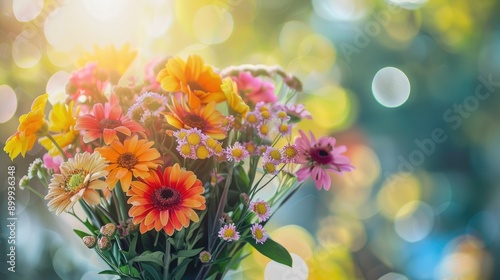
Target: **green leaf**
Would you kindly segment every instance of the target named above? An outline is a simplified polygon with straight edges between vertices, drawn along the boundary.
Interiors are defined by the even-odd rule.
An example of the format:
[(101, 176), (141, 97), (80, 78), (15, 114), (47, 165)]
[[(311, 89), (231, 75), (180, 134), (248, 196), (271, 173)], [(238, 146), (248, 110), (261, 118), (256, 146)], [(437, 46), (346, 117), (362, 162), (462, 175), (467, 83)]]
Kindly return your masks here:
[(184, 259), (180, 265), (179, 265), (172, 271), (173, 279), (178, 280), (184, 279), (183, 278), (183, 277), (188, 265), (192, 260), (192, 259), (187, 258), (185, 259)]
[(150, 262), (163, 266), (163, 259), (164, 253), (162, 252), (156, 251), (158, 252), (151, 252), (147, 251), (129, 261), (132, 262)]
[(215, 273), (213, 274), (204, 280), (215, 280), (218, 274), (219, 273)]
[(177, 256), (180, 257), (191, 257), (196, 255), (200, 253), (203, 249), (203, 248), (204, 247), (190, 250), (181, 250), (177, 252)]
[(160, 274), (159, 273), (152, 265), (146, 264), (142, 264), (141, 267), (145, 274), (143, 278), (144, 279), (149, 279), (160, 280), (161, 278)]
[(272, 260), (285, 265), (292, 267), (292, 260), (291, 256), (287, 250), (281, 245), (273, 240), (269, 238), (262, 244), (257, 244), (254, 239), (250, 238), (244, 239), (258, 251)]
[(85, 237), (86, 236), (90, 236), (92, 235), (85, 232), (75, 229), (72, 230), (81, 238)]
[(129, 276), (134, 277), (139, 277), (139, 272), (136, 268), (129, 265), (124, 265), (119, 268), (121, 272)]
[(117, 272), (112, 270), (105, 270), (98, 273), (99, 274), (114, 275), (119, 275), (121, 274)]
[(135, 234), (130, 244), (128, 254), (128, 258), (133, 258), (137, 255), (136, 250), (137, 243), (139, 235), (140, 234)]

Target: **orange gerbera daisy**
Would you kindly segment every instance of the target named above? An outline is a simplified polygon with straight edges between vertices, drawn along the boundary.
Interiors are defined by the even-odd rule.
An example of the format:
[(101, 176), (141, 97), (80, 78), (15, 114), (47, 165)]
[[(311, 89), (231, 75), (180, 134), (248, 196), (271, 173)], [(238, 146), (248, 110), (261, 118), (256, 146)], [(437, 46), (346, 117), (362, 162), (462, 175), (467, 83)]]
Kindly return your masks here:
[(192, 55), (188, 57), (187, 62), (178, 57), (169, 59), (164, 69), (159, 72), (156, 80), (161, 83), (161, 87), (168, 92), (176, 92), (181, 91), (186, 94), (188, 94), (188, 101), (191, 107), (198, 107), (202, 104), (208, 103), (212, 101), (218, 103), (225, 100), (225, 96), (221, 89), (222, 80), (220, 76), (214, 72), (211, 66), (206, 65), (201, 57), (197, 55)]
[(70, 158), (67, 162), (63, 162), (60, 167), (61, 174), (54, 174), (49, 185), (49, 191), (44, 199), (49, 200), (48, 207), (50, 211), (55, 211), (58, 215), (64, 211), (68, 212), (81, 197), (89, 204), (94, 205), (100, 204), (100, 194), (95, 190), (106, 189), (106, 183), (99, 178), (104, 177), (109, 173), (104, 169), (107, 165), (104, 158), (97, 152), (91, 153), (86, 152), (77, 154), (74, 158)]
[(133, 219), (134, 224), (140, 224), (140, 232), (143, 233), (153, 229), (159, 231), (163, 228), (166, 233), (171, 236), (175, 230), (179, 231), (184, 227), (188, 227), (191, 221), (198, 222), (199, 218), (197, 214), (194, 210), (203, 210), (206, 208), (205, 199), (202, 195), (204, 191), (201, 181), (196, 176), (193, 172), (182, 169), (176, 163), (174, 166), (166, 167), (163, 173), (159, 170), (152, 172), (150, 177), (132, 182), (132, 188), (126, 193), (130, 197), (127, 202), (132, 205), (129, 214)]
[(194, 108), (189, 107), (186, 103), (178, 103), (174, 98), (172, 107), (169, 106), (170, 112), (165, 113), (166, 121), (171, 125), (179, 129), (185, 129), (198, 128), (205, 134), (219, 140), (226, 138), (226, 132), (222, 129), (221, 124), (224, 119), (224, 115), (216, 109), (214, 101), (200, 107)]
[(44, 112), (46, 104), (48, 98), (48, 94), (43, 94), (35, 99), (31, 107), (31, 111), (26, 114), (23, 114), (19, 119), (19, 125), (16, 133), (8, 138), (5, 144), (4, 151), (7, 152), (12, 160), (20, 154), (24, 157), (27, 151), (32, 149), (36, 141), (37, 137), (46, 135), (48, 131), (48, 126), (45, 120), (45, 116)]
[(109, 165), (106, 170), (110, 172), (106, 180), (110, 190), (113, 190), (115, 185), (119, 181), (124, 192), (128, 191), (132, 180), (132, 175), (137, 178), (146, 178), (150, 175), (149, 171), (152, 169), (156, 169), (162, 162), (160, 159), (161, 155), (155, 148), (151, 148), (155, 142), (144, 139), (138, 140), (138, 135), (126, 139), (123, 144), (117, 140), (113, 141), (110, 146), (106, 146), (95, 149), (108, 161)]

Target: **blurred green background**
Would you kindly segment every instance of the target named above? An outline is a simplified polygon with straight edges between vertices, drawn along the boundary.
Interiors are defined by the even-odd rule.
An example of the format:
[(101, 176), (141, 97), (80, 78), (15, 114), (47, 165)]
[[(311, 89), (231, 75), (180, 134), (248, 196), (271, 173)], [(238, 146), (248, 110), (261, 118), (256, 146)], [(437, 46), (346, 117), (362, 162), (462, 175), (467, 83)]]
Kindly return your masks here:
[[(201, 54), (207, 62), (219, 68), (242, 64), (278, 64), (304, 81), (304, 93), (298, 97), (313, 114), (314, 120), (302, 123), (301, 128), (335, 136), (340, 143), (348, 146), (348, 155), (357, 169), (351, 173), (334, 177), (334, 187), (328, 192), (316, 190), (313, 185), (306, 185), (296, 198), (268, 226), (272, 237), (306, 261), (310, 279), (500, 279), (500, 194), (498, 181), (500, 172), (500, 29), (498, 13), (500, 2), (492, 0), (311, 0), (199, 0), (195, 1), (125, 0), (9, 0), (0, 2), (0, 140), (2, 148), (7, 138), (16, 130), (18, 117), (28, 111), (32, 101), (38, 95), (48, 91), (52, 102), (64, 96), (64, 87), (78, 57), (96, 45), (128, 43), (138, 51), (138, 57), (121, 82), (126, 84), (130, 76), (141, 78), (144, 64), (152, 59), (169, 55)], [(25, 174), (30, 163), (44, 153), (37, 145), (25, 159), (18, 158), (12, 164), (5, 153), (0, 153), (0, 169), (2, 181), (0, 279), (96, 279), (99, 271), (105, 268), (96, 255), (84, 247), (70, 230), (76, 225), (68, 215), (56, 216), (46, 210), (46, 202), (26, 191), (17, 190), (17, 266), (15, 275), (7, 271), (6, 187), (8, 165), (15, 165), (17, 180)], [(257, 253), (245, 260), (240, 270), (233, 273), (228, 279), (262, 279), (267, 260)]]

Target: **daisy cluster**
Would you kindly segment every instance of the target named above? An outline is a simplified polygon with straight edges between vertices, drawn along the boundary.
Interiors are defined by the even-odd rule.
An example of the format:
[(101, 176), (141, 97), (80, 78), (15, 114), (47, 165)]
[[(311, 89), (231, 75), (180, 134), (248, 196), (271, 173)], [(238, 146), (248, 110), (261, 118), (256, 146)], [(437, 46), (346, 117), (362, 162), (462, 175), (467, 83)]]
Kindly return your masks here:
[[(259, 65), (232, 66), (220, 71), (208, 64), (197, 54), (186, 58), (170, 57), (152, 60), (144, 69), (144, 82), (124, 75), (137, 53), (126, 46), (120, 49), (112, 47), (95, 48), (93, 53), (87, 53), (77, 62), (79, 68), (70, 75), (66, 89), (66, 99), (55, 103), (46, 115), (48, 94), (40, 95), (34, 100), (30, 111), (20, 117), (18, 129), (6, 142), (4, 149), (12, 160), (30, 151), (37, 141), (48, 151), (42, 158), (34, 161), (19, 185), (47, 200), (48, 209), (58, 214), (68, 213), (83, 223), (87, 231), (75, 231), (89, 248), (93, 248), (117, 274), (126, 278), (154, 278), (154, 273), (178, 273), (171, 278), (181, 279), (186, 271), (197, 271), (198, 280), (223, 275), (223, 268), (217, 264), (236, 255), (245, 242), (259, 247), (264, 252), (278, 249), (269, 244), (265, 226), (274, 211), (310, 178), (319, 190), (331, 188), (331, 173), (341, 173), (354, 169), (344, 154), (348, 148), (338, 145), (335, 138), (327, 136), (318, 138), (296, 128), (299, 121), (313, 118), (303, 105), (293, 103), (302, 89), (300, 81), (279, 67)], [(163, 269), (159, 270), (127, 259), (132, 256), (142, 256), (161, 250)], [(175, 270), (169, 262), (182, 256), (191, 260), (198, 256), (190, 265), (204, 264), (201, 269)], [(257, 198), (272, 180), (279, 184), (275, 194), (267, 201)], [(31, 186), (33, 180), (38, 180), (47, 188), (40, 192)], [(86, 217), (80, 217), (74, 207), (81, 208)], [(267, 256), (287, 256), (288, 252), (284, 252)], [(278, 261), (288, 263), (287, 257)]]

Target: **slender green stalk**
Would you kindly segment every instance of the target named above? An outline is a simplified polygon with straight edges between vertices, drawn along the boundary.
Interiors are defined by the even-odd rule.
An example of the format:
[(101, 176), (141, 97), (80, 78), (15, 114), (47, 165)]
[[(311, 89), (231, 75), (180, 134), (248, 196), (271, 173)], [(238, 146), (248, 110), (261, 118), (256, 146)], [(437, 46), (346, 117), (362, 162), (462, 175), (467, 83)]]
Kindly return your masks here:
[(62, 149), (58, 144), (54, 138), (48, 133), (46, 134), (48, 135), (46, 135), (49, 140), (53, 143), (60, 153), (64, 160), (65, 161), (69, 160), (68, 159), (66, 155)]
[(43, 195), (39, 192), (35, 190), (35, 189), (28, 185), (27, 187), (28, 189), (29, 190), (38, 196), (42, 199), (44, 199), (44, 195)]
[(111, 213), (110, 213), (100, 205), (95, 206), (109, 219), (112, 223), (117, 224), (116, 220), (112, 217)]
[(212, 248), (213, 246), (213, 241), (216, 236), (217, 227), (218, 223), (217, 224), (218, 219), (222, 217), (222, 214), (227, 201), (227, 197), (230, 185), (232, 180), (232, 176), (234, 168), (234, 164), (230, 164), (223, 192), (222, 193), (216, 213), (214, 222), (209, 236), (213, 238), (211, 240), (210, 238), (209, 247), (209, 252)]
[(114, 190), (113, 193), (118, 201), (118, 210), (117, 215), (119, 218), (119, 220), (124, 222), (127, 220), (128, 216), (126, 206), (125, 197), (124, 199), (125, 194), (122, 189), (120, 181), (119, 183), (118, 181), (117, 185)]
[(168, 280), (170, 275), (169, 274), (169, 266), (171, 257), (170, 253), (171, 247), (170, 241), (169, 243), (167, 239), (165, 247), (164, 263), (164, 267), (163, 280)]

